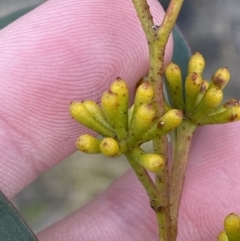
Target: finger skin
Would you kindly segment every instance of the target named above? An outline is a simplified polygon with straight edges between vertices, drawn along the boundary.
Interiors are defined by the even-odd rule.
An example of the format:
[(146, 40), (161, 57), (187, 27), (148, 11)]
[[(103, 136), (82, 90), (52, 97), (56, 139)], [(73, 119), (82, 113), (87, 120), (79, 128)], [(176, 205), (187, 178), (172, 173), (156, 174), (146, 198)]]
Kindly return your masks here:
[[(239, 136), (235, 134), (240, 130), (240, 122), (230, 124), (202, 127), (197, 130), (194, 137), (188, 166), (182, 198), (179, 217), (179, 235), (177, 241), (190, 241), (215, 240), (218, 234), (223, 228), (223, 221), (225, 216), (232, 212), (240, 213), (240, 187), (239, 183), (240, 177), (240, 157)], [(150, 241), (157, 240), (157, 231), (156, 220), (153, 212), (150, 208), (148, 199), (145, 192), (132, 172), (129, 172), (116, 182), (95, 200), (83, 208), (38, 234), (39, 241), (75, 241), (79, 240), (84, 241), (94, 240), (101, 241), (120, 241), (125, 240)]]
[[(0, 33), (0, 94), (1, 98), (0, 115), (0, 127), (1, 131), (0, 146), (1, 157), (0, 162), (0, 188), (8, 197), (12, 197), (32, 181), (42, 172), (47, 170), (75, 151), (75, 142), (78, 136), (86, 130), (70, 118), (68, 111), (69, 103), (74, 100), (92, 99), (98, 101), (103, 91), (107, 89), (112, 81), (119, 76), (127, 80), (132, 90), (139, 78), (146, 74), (148, 69), (148, 51), (145, 37), (137, 17), (131, 1), (127, 0), (118, 1), (104, 0), (83, 1), (71, 0), (50, 0), (33, 11), (4, 29)], [(151, 0), (152, 10), (156, 18), (156, 24), (159, 24), (163, 11), (156, 1)], [(172, 52), (172, 41), (170, 41), (166, 56), (166, 61), (170, 60)]]

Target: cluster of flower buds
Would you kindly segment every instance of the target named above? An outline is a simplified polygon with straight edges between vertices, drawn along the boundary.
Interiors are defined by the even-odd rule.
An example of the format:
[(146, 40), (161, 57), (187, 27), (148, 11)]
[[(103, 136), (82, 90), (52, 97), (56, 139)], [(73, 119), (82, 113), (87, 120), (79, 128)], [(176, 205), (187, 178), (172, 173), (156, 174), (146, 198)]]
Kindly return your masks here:
[(151, 85), (146, 81), (141, 84), (137, 89), (134, 105), (128, 110), (129, 102), (129, 91), (126, 83), (122, 78), (117, 78), (112, 84), (109, 90), (103, 93), (100, 105), (91, 100), (80, 102), (72, 102), (70, 105), (70, 114), (75, 120), (98, 133), (103, 137), (97, 138), (87, 134), (80, 136), (77, 141), (77, 149), (83, 152), (95, 154), (100, 153), (110, 157), (118, 156), (128, 152), (136, 162), (148, 170), (154, 172), (160, 171), (164, 166), (164, 160), (162, 156), (156, 154), (144, 152), (141, 148), (141, 144), (166, 134), (170, 132), (182, 123), (182, 110), (171, 109), (164, 114), (161, 118), (157, 118), (156, 111), (152, 104), (154, 91)]
[(172, 108), (183, 110), (185, 117), (191, 120), (198, 125), (215, 124), (221, 124), (238, 120), (240, 120), (240, 110), (239, 101), (235, 99), (232, 99), (222, 104), (223, 95), (223, 91), (230, 78), (230, 73), (227, 67), (218, 69), (213, 75), (210, 82), (202, 78), (202, 74), (205, 66), (205, 61), (203, 57), (200, 53), (195, 53), (190, 59), (188, 66), (188, 75), (185, 81), (185, 90), (183, 87), (182, 77), (180, 68), (175, 63), (171, 63), (166, 67), (165, 72), (166, 80), (170, 96)]
[(231, 213), (225, 218), (224, 223), (224, 231), (221, 232), (218, 236), (218, 241), (239, 241), (240, 239), (240, 218), (237, 214), (233, 213)]

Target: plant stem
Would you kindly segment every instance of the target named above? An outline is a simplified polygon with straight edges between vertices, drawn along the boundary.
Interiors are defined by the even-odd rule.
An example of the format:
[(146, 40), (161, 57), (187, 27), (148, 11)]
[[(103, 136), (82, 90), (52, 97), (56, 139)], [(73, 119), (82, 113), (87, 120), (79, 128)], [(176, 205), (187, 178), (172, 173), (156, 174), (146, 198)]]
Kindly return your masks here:
[(175, 240), (177, 235), (178, 212), (179, 210), (181, 196), (184, 182), (188, 159), (193, 134), (196, 128), (196, 124), (190, 121), (191, 120), (184, 119), (182, 123), (176, 130), (176, 139), (174, 144), (174, 148), (173, 161), (171, 170), (170, 189), (171, 216), (172, 222), (171, 227), (172, 239), (170, 240)]
[[(155, 102), (158, 115), (160, 118), (164, 113), (163, 83), (162, 77), (164, 74), (164, 59), (167, 42), (170, 36), (170, 34), (174, 26), (183, 2), (183, 0), (171, 0), (164, 18), (158, 31), (156, 34), (154, 44), (151, 46), (150, 44), (150, 70), (149, 75), (150, 79), (153, 84), (155, 92)], [(170, 240), (171, 235), (175, 236), (175, 234), (171, 232), (172, 228), (170, 228), (171, 224), (170, 205), (169, 177), (168, 166), (168, 142), (166, 136), (162, 136), (159, 140), (154, 140), (154, 146), (155, 152), (160, 154), (164, 156), (166, 164), (165, 167), (161, 173), (156, 173), (155, 177), (156, 181), (156, 185), (159, 190), (164, 193), (167, 199), (168, 203), (164, 208), (161, 213), (157, 214), (159, 222), (163, 222), (158, 226), (164, 229), (158, 231), (163, 232), (161, 240)]]
[(146, 0), (132, 0), (133, 3), (139, 19), (141, 23), (143, 29), (145, 33), (148, 43), (148, 45), (152, 42), (154, 37), (154, 33), (152, 28), (154, 24), (152, 15), (151, 15), (150, 11), (149, 6)]
[(154, 140), (153, 144), (154, 148), (154, 152), (157, 153), (162, 152), (160, 153), (164, 158), (165, 162), (165, 166), (162, 171), (156, 173), (155, 175), (155, 179), (156, 185), (159, 191), (163, 193), (167, 200), (167, 205), (163, 206), (162, 210), (160, 212), (156, 212), (157, 220), (158, 220), (159, 232), (159, 236), (160, 240), (170, 240), (171, 221), (170, 210), (170, 190), (169, 179), (168, 158), (168, 141), (166, 135), (161, 138)]
[(135, 161), (131, 155), (131, 153), (125, 153), (125, 155), (138, 178), (138, 179), (142, 184), (146, 191), (149, 197), (150, 201), (150, 205), (155, 212), (157, 218), (159, 230), (159, 240), (168, 240), (167, 236), (168, 232), (167, 233), (166, 225), (162, 225), (166, 222), (166, 216), (162, 215), (163, 214), (162, 209), (164, 209), (164, 207), (168, 206), (168, 201), (165, 196), (158, 189), (149, 175), (145, 168), (144, 168)]
[[(136, 10), (144, 31), (148, 42), (149, 49), (150, 63), (150, 67), (148, 76), (148, 80), (152, 83), (154, 90), (154, 105), (156, 109), (157, 113), (157, 117), (161, 117), (164, 113), (163, 81), (164, 69), (164, 58), (167, 42), (175, 23), (184, 0), (171, 0), (168, 8), (160, 27), (153, 28), (153, 24), (154, 25), (152, 16), (150, 12), (148, 4), (146, 0), (132, 0)], [(159, 236), (161, 241), (168, 241), (170, 233), (169, 229), (171, 216), (170, 215), (169, 178), (168, 170), (167, 143), (167, 139), (165, 135), (157, 140), (154, 140), (154, 148), (156, 153), (163, 154), (166, 164), (164, 170), (161, 172), (156, 174), (156, 185), (160, 193), (163, 193), (166, 198), (167, 202), (161, 209), (157, 211), (155, 210), (157, 216), (159, 228)]]
[(162, 193), (160, 193), (153, 181), (149, 175), (145, 168), (144, 168), (135, 161), (130, 152), (126, 152), (125, 155), (129, 162), (129, 163), (133, 169), (139, 180), (142, 184), (146, 191), (149, 197), (151, 206), (154, 210), (158, 210), (161, 209), (162, 206), (166, 205), (166, 199)]

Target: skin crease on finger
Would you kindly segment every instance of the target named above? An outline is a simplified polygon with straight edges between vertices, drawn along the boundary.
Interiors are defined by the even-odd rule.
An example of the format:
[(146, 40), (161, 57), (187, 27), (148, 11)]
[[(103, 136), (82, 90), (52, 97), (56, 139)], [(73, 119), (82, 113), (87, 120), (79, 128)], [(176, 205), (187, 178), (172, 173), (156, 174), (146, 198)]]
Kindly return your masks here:
[[(240, 130), (240, 122), (229, 124), (203, 127), (199, 127), (194, 136), (189, 161), (182, 198), (179, 216), (179, 235), (177, 241), (198, 241), (215, 240), (218, 234), (223, 228), (223, 220), (226, 215), (232, 212), (240, 213), (240, 187), (239, 183), (240, 177), (240, 157), (239, 137), (236, 133)], [(85, 207), (43, 231), (38, 235), (40, 241), (48, 241), (52, 240), (57, 241), (75, 241), (79, 240), (84, 241), (120, 241), (124, 240), (135, 241), (157, 241), (157, 232), (155, 215), (151, 209), (146, 195), (143, 189), (132, 172), (129, 172), (118, 180), (101, 195), (96, 199)]]
[[(109, 86), (114, 79), (119, 76), (127, 80), (131, 89), (141, 77), (147, 73), (148, 67), (148, 51), (145, 38), (131, 1), (127, 0), (118, 1), (104, 0), (81, 1), (73, 0), (50, 0), (22, 18), (0, 31), (0, 94), (1, 98), (0, 117), (0, 146), (1, 150), (0, 167), (0, 188), (8, 197), (12, 197), (32, 181), (41, 173), (52, 167), (75, 151), (75, 140), (81, 133), (87, 131), (70, 118), (68, 113), (69, 103), (74, 100), (92, 99), (99, 102), (100, 96)], [(155, 24), (160, 24), (163, 11), (157, 1), (151, 0), (152, 10), (156, 20)], [(172, 41), (170, 41), (166, 53), (166, 61), (169, 62), (172, 54)]]

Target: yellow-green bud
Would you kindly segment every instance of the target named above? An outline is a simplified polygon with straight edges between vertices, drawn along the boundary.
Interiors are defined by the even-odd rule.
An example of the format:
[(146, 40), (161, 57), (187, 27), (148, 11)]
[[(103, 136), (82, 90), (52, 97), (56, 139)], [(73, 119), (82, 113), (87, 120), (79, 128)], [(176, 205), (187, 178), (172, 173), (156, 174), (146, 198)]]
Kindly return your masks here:
[(226, 86), (230, 79), (230, 73), (228, 68), (226, 67), (222, 68), (221, 68), (217, 70), (214, 74), (211, 79), (211, 85), (212, 85), (221, 89), (224, 89), (225, 85)]
[(182, 109), (184, 109), (183, 93), (182, 88), (182, 80), (181, 71), (177, 64), (171, 63), (165, 68), (165, 74), (169, 91), (172, 102), (172, 104), (173, 108)]
[(192, 55), (189, 61), (188, 68), (188, 73), (196, 72), (197, 73), (200, 75), (202, 75), (205, 65), (205, 61), (202, 55), (198, 52), (197, 52), (193, 55)]
[(124, 125), (125, 121), (122, 120), (125, 118), (127, 118), (127, 114), (120, 111), (119, 112), (119, 108), (121, 105), (121, 101), (118, 95), (118, 94), (115, 93), (111, 91), (107, 91), (102, 95), (101, 104), (102, 110), (106, 119), (108, 122), (112, 127), (120, 140), (125, 139), (127, 132)]
[(237, 214), (231, 213), (225, 218), (224, 223), (224, 228), (229, 240), (230, 241), (240, 241), (240, 218)]
[[(136, 113), (138, 108), (143, 104), (151, 103), (153, 98), (154, 92), (153, 88), (149, 82), (148, 81), (144, 81), (141, 85), (138, 86), (135, 97), (134, 104), (134, 108), (132, 114), (132, 116), (135, 116)], [(131, 119), (130, 123), (131, 125), (131, 121), (132, 121)]]
[(73, 118), (80, 123), (93, 130), (104, 136), (114, 136), (114, 133), (105, 127), (94, 118), (82, 102), (71, 102), (70, 107), (70, 113), (72, 117)]
[(135, 99), (135, 103), (134, 104), (138, 106), (146, 103), (150, 103), (151, 102), (153, 98), (154, 92), (153, 88), (149, 82), (145, 81), (137, 88)]
[(105, 118), (101, 109), (97, 104), (97, 103), (91, 100), (85, 100), (87, 101), (83, 101), (84, 106), (85, 106), (92, 116), (100, 123), (105, 127), (110, 130), (113, 131), (112, 127), (109, 125)]
[(143, 154), (139, 160), (139, 164), (141, 165), (149, 171), (155, 173), (161, 171), (164, 167), (165, 161), (164, 163), (164, 158), (162, 156), (155, 154)]
[(119, 78), (117, 78), (112, 84), (110, 90), (118, 95), (118, 99), (119, 104), (118, 109), (119, 114), (118, 114), (117, 118), (121, 118), (119, 120), (119, 122), (122, 122), (125, 129), (126, 130), (127, 130), (128, 124), (128, 106), (129, 96), (128, 87), (126, 83), (123, 79)]
[(213, 88), (209, 88), (207, 92), (205, 94), (198, 106), (196, 108), (195, 113), (192, 117), (192, 119), (196, 122), (200, 121), (203, 117), (209, 114), (215, 109), (218, 107), (221, 102), (223, 98), (223, 93), (221, 89), (214, 87)]
[(197, 99), (201, 89), (202, 83), (202, 78), (198, 73), (194, 72), (188, 75), (186, 79), (185, 86), (186, 105), (186, 115), (189, 117), (193, 114), (197, 103)]
[(100, 149), (99, 144), (100, 146), (100, 140), (90, 135), (86, 134), (82, 135), (78, 138), (76, 143), (77, 149), (85, 153), (94, 154), (100, 153)]
[(100, 145), (100, 149), (101, 153), (109, 157), (113, 157), (118, 156), (122, 153), (120, 153), (120, 148), (118, 143), (115, 139), (108, 137), (110, 138), (105, 138), (101, 141)]
[(227, 236), (225, 231), (222, 231), (218, 236), (218, 241), (229, 241), (228, 237)]
[(155, 111), (154, 107), (149, 103), (150, 104), (143, 104), (140, 106), (139, 107), (134, 115), (129, 128), (129, 133), (127, 139), (127, 144), (128, 146), (132, 146), (136, 144), (136, 143), (153, 124), (156, 112)]

